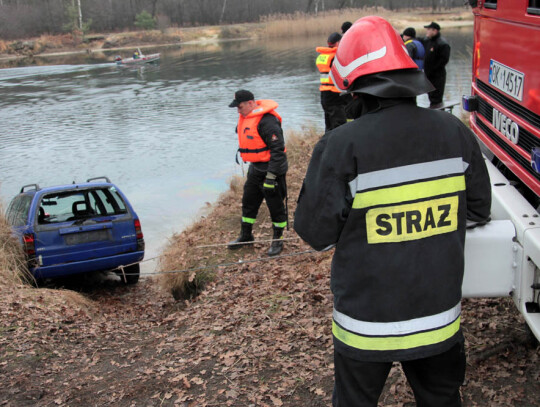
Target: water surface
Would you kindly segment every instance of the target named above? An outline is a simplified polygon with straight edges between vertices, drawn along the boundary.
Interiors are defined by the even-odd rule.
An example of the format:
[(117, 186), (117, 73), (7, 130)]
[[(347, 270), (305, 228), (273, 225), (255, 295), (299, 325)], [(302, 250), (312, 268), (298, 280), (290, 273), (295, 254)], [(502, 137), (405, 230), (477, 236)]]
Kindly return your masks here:
[[(24, 184), (35, 183), (45, 186), (84, 181), (88, 178), (106, 175), (125, 192), (140, 216), (147, 243), (147, 258), (157, 255), (169, 237), (194, 221), (207, 202), (214, 202), (219, 194), (227, 189), (230, 176), (242, 173), (234, 159), (237, 146), (235, 130), (237, 111), (227, 107), (238, 88), (250, 89), (257, 98), (271, 98), (279, 103), (285, 131), (300, 130), (304, 125), (324, 129), (323, 113), (319, 103), (318, 74), (315, 65), (315, 46), (324, 44), (324, 37), (283, 41), (239, 41), (208, 45), (194, 45), (163, 49), (161, 63), (137, 68), (120, 68), (113, 64), (75, 56), (54, 65), (0, 69), (0, 195), (5, 206)], [(470, 88), (470, 56), (473, 31), (469, 28), (444, 32), (452, 47), (445, 100), (459, 100)], [(427, 95), (417, 99), (421, 106), (428, 105)]]

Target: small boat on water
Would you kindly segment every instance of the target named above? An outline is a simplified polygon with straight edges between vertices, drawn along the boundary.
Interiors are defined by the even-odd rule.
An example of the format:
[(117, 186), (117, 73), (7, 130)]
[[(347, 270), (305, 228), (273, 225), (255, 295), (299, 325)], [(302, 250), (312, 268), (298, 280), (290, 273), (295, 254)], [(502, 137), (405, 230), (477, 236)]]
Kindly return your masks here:
[(125, 65), (130, 66), (137, 65), (154, 62), (160, 60), (160, 53), (151, 54), (147, 55), (143, 55), (139, 49), (138, 52), (135, 52), (133, 57), (129, 58), (123, 58), (120, 56), (115, 56), (115, 61), (117, 65)]

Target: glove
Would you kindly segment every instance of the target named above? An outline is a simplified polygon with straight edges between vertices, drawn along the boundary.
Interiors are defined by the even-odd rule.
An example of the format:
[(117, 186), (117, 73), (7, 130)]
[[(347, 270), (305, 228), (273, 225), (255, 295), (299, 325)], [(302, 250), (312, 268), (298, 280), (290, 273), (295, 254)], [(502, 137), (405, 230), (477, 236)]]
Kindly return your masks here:
[(276, 189), (277, 182), (276, 181), (276, 175), (272, 173), (268, 172), (265, 179), (263, 186), (264, 191), (268, 193), (274, 193)]

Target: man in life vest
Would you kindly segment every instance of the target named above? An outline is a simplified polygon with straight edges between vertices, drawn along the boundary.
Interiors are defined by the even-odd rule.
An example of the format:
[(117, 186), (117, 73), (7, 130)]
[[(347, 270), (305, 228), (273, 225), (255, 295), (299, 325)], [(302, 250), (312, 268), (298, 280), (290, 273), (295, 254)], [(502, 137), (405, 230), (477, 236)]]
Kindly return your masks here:
[(286, 174), (288, 165), (283, 134), (281, 126), (281, 117), (275, 110), (279, 105), (271, 100), (254, 100), (254, 96), (250, 91), (240, 90), (235, 93), (235, 97), (229, 106), (237, 108), (239, 115), (238, 124), (236, 130), (239, 142), (239, 150), (242, 160), (250, 163), (244, 188), (242, 203), (242, 219), (240, 236), (235, 240), (229, 243), (229, 249), (238, 249), (247, 244), (254, 241), (252, 230), (261, 204), (264, 198), (269, 209), (273, 227), (273, 240), (267, 255), (272, 256), (278, 255), (283, 250), (283, 232), (287, 224), (287, 213), (284, 203), (287, 195), (286, 182)]
[(465, 235), (466, 228), (489, 221), (491, 201), (490, 182), (482, 154), (474, 135), (466, 125), (449, 113), (417, 107), (415, 97), (434, 88), (409, 56), (397, 31), (383, 18), (371, 16), (359, 19), (342, 38), (330, 73), (337, 88), (354, 94), (356, 119), (325, 134), (315, 146), (299, 197), (293, 225), (300, 237), (318, 251), (335, 247), (331, 270), (331, 288), (334, 296), (333, 323), (335, 382), (333, 405), (341, 407), (376, 406), (393, 362), (400, 362), (419, 406), (461, 406), (460, 390), (465, 374), (464, 340), (460, 324)]
[(410, 56), (417, 65), (419, 69), (424, 69), (424, 62), (425, 50), (423, 45), (416, 37), (416, 30), (412, 27), (407, 27), (403, 32), (402, 37), (405, 45)]
[(324, 112), (325, 124), (325, 131), (331, 130), (347, 122), (345, 109), (348, 99), (340, 97), (340, 91), (334, 85), (329, 75), (330, 70), (332, 65), (339, 42), (342, 37), (339, 33), (335, 32), (328, 37), (327, 43), (328, 47), (317, 47), (316, 50), (319, 54), (316, 60), (316, 65), (320, 73), (320, 98), (322, 107)]

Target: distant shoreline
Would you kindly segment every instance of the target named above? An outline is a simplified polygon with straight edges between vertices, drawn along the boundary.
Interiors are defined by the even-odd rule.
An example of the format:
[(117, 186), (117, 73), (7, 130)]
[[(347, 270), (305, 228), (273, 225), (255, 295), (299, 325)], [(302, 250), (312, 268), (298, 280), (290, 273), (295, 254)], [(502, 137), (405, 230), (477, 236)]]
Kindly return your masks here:
[[(437, 21), (442, 25), (442, 30), (450, 28), (471, 27), (473, 23), (473, 14), (466, 8), (460, 8), (438, 13), (432, 13), (424, 9), (408, 11), (391, 12), (380, 8), (373, 9), (348, 9), (341, 12), (327, 12), (316, 15), (295, 15), (270, 18), (262, 23), (248, 23), (217, 26), (209, 26), (166, 29), (162, 31), (156, 30), (86, 35), (85, 42), (74, 45), (75, 40), (69, 35), (43, 36), (38, 38), (14, 40), (0, 44), (0, 49), (8, 49), (17, 43), (20, 53), (0, 53), (0, 67), (6, 67), (15, 61), (22, 62), (16, 66), (31, 66), (34, 59), (50, 58), (73, 55), (91, 55), (136, 49), (163, 48), (192, 44), (217, 43), (242, 40), (319, 36), (326, 38), (327, 33), (338, 31), (342, 21), (353, 21), (365, 15), (376, 14), (388, 19), (396, 29), (400, 31), (409, 26), (416, 28), (421, 37), (420, 30), (431, 21)], [(28, 64), (24, 64), (24, 59), (28, 59)]]

